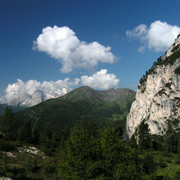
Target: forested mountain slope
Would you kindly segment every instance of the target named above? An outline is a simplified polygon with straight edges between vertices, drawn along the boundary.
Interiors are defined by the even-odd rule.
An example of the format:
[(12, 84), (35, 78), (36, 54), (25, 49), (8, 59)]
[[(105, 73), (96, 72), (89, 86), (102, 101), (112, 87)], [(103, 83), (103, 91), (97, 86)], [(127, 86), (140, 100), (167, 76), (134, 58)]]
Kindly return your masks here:
[(44, 128), (47, 124), (51, 126), (53, 130), (60, 131), (58, 130), (63, 129), (67, 126), (71, 126), (77, 121), (84, 119), (91, 121), (93, 121), (99, 125), (104, 126), (107, 120), (111, 119), (115, 121), (116, 120), (124, 120), (130, 108), (132, 102), (135, 96), (135, 92), (131, 90), (127, 89), (121, 89), (113, 90), (115, 89), (110, 89), (106, 91), (98, 91), (86, 86), (78, 88), (63, 96), (55, 99), (48, 100), (37, 105), (26, 109), (23, 111), (16, 114), (20, 120), (32, 121), (30, 122), (35, 123), (40, 127)]

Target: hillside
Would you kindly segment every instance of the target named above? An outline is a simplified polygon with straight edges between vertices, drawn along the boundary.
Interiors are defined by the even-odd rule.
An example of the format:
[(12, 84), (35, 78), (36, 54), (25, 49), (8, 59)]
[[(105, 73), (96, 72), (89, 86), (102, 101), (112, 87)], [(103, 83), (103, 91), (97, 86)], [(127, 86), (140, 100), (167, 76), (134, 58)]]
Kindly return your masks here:
[(65, 128), (67, 126), (71, 126), (77, 121), (84, 119), (91, 121), (93, 121), (99, 125), (104, 126), (107, 120), (111, 119), (115, 121), (116, 120), (124, 120), (130, 108), (132, 102), (135, 96), (135, 92), (131, 90), (127, 89), (121, 89), (113, 90), (115, 89), (110, 89), (106, 91), (98, 91), (93, 89), (86, 86), (84, 86), (74, 90), (63, 96), (55, 99), (48, 100), (37, 105), (26, 109), (23, 111), (16, 114), (22, 120), (28, 120), (34, 123), (38, 124), (38, 126), (42, 128), (47, 125), (47, 124), (51, 126), (53, 130), (58, 131)]

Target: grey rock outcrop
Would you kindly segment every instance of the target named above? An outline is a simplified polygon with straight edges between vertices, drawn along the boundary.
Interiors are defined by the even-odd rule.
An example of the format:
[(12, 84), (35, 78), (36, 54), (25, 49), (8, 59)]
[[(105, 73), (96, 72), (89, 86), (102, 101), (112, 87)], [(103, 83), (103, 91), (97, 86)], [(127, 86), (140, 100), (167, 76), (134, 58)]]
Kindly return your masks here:
[(169, 49), (165, 54), (163, 58), (159, 58), (157, 62), (153, 64), (152, 68), (146, 74), (140, 81), (136, 95), (135, 101), (133, 103), (131, 107), (130, 112), (127, 117), (127, 121), (126, 128), (128, 137), (131, 138), (137, 128), (141, 123), (144, 119), (149, 126), (151, 134), (163, 135), (166, 131), (167, 125), (167, 121), (171, 119), (174, 129), (178, 128), (180, 124), (179, 122), (180, 118), (180, 34), (175, 41), (175, 42)]

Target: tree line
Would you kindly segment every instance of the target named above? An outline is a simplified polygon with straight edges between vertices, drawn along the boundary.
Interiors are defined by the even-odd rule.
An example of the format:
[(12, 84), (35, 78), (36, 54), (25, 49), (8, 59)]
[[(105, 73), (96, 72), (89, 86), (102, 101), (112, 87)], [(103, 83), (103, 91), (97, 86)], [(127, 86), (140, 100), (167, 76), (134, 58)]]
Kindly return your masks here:
[[(57, 178), (70, 179), (118, 179), (127, 180), (136, 179), (140, 180), (151, 179), (163, 179), (156, 175), (157, 165), (152, 152), (159, 151), (163, 151), (169, 153), (176, 153), (180, 155), (180, 134), (178, 131), (174, 131), (171, 121), (168, 121), (167, 131), (164, 136), (152, 135), (151, 136), (148, 125), (144, 120), (137, 129), (136, 132), (128, 142), (123, 138), (123, 132), (119, 128), (118, 124), (111, 121), (107, 122), (106, 126), (102, 128), (97, 125), (92, 121), (82, 120), (78, 122), (71, 128), (66, 127), (63, 132), (58, 134), (53, 132), (50, 126), (46, 124), (42, 131), (37, 123), (33, 124), (29, 121), (20, 122), (8, 107), (6, 109), (0, 119), (0, 134), (8, 138), (8, 139), (22, 143), (26, 143), (35, 145), (48, 155), (56, 159), (57, 163), (53, 164), (48, 162), (41, 166), (45, 167), (48, 172), (57, 174)], [(37, 170), (38, 163), (36, 158), (32, 159), (29, 155), (27, 158), (27, 170), (32, 171)], [(0, 137), (0, 151), (7, 151), (13, 149), (12, 145), (3, 142)], [(166, 165), (163, 161), (159, 162), (160, 166), (165, 167)]]

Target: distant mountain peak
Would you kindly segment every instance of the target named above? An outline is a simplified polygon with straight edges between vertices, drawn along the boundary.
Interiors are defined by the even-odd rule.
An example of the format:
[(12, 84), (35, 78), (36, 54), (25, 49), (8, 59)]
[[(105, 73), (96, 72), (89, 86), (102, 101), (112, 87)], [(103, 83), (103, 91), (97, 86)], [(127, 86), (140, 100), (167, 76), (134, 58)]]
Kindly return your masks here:
[(60, 98), (60, 99), (64, 99), (74, 101), (80, 100), (84, 99), (83, 100), (87, 99), (90, 100), (95, 97), (97, 92), (95, 92), (97, 91), (93, 89), (90, 87), (86, 86), (82, 86), (78, 88), (73, 90), (65, 95), (61, 97)]
[(16, 97), (10, 98), (6, 100), (4, 100), (5, 103), (9, 105), (17, 105), (23, 107), (30, 107), (38, 104), (46, 100), (54, 98), (57, 98), (71, 91), (71, 89), (69, 88), (65, 88), (65, 87), (58, 90), (61, 90), (56, 92), (58, 93), (53, 93), (53, 94), (50, 92), (44, 92), (41, 90), (37, 90), (33, 93), (29, 94), (27, 93), (19, 97)]
[(111, 88), (107, 90), (95, 90), (92, 88), (87, 86), (83, 86), (78, 88), (74, 90), (73, 90), (65, 95), (61, 97), (60, 98), (60, 99), (64, 99), (72, 101), (86, 100), (95, 101), (101, 101), (103, 99), (104, 101), (113, 102), (117, 101), (119, 98), (123, 98), (122, 99), (130, 95), (134, 96), (135, 94), (136, 93), (132, 90), (124, 88), (120, 88), (115, 90), (116, 89)]
[(88, 86), (82, 86), (76, 89), (75, 90), (88, 91), (96, 91), (94, 89)]

